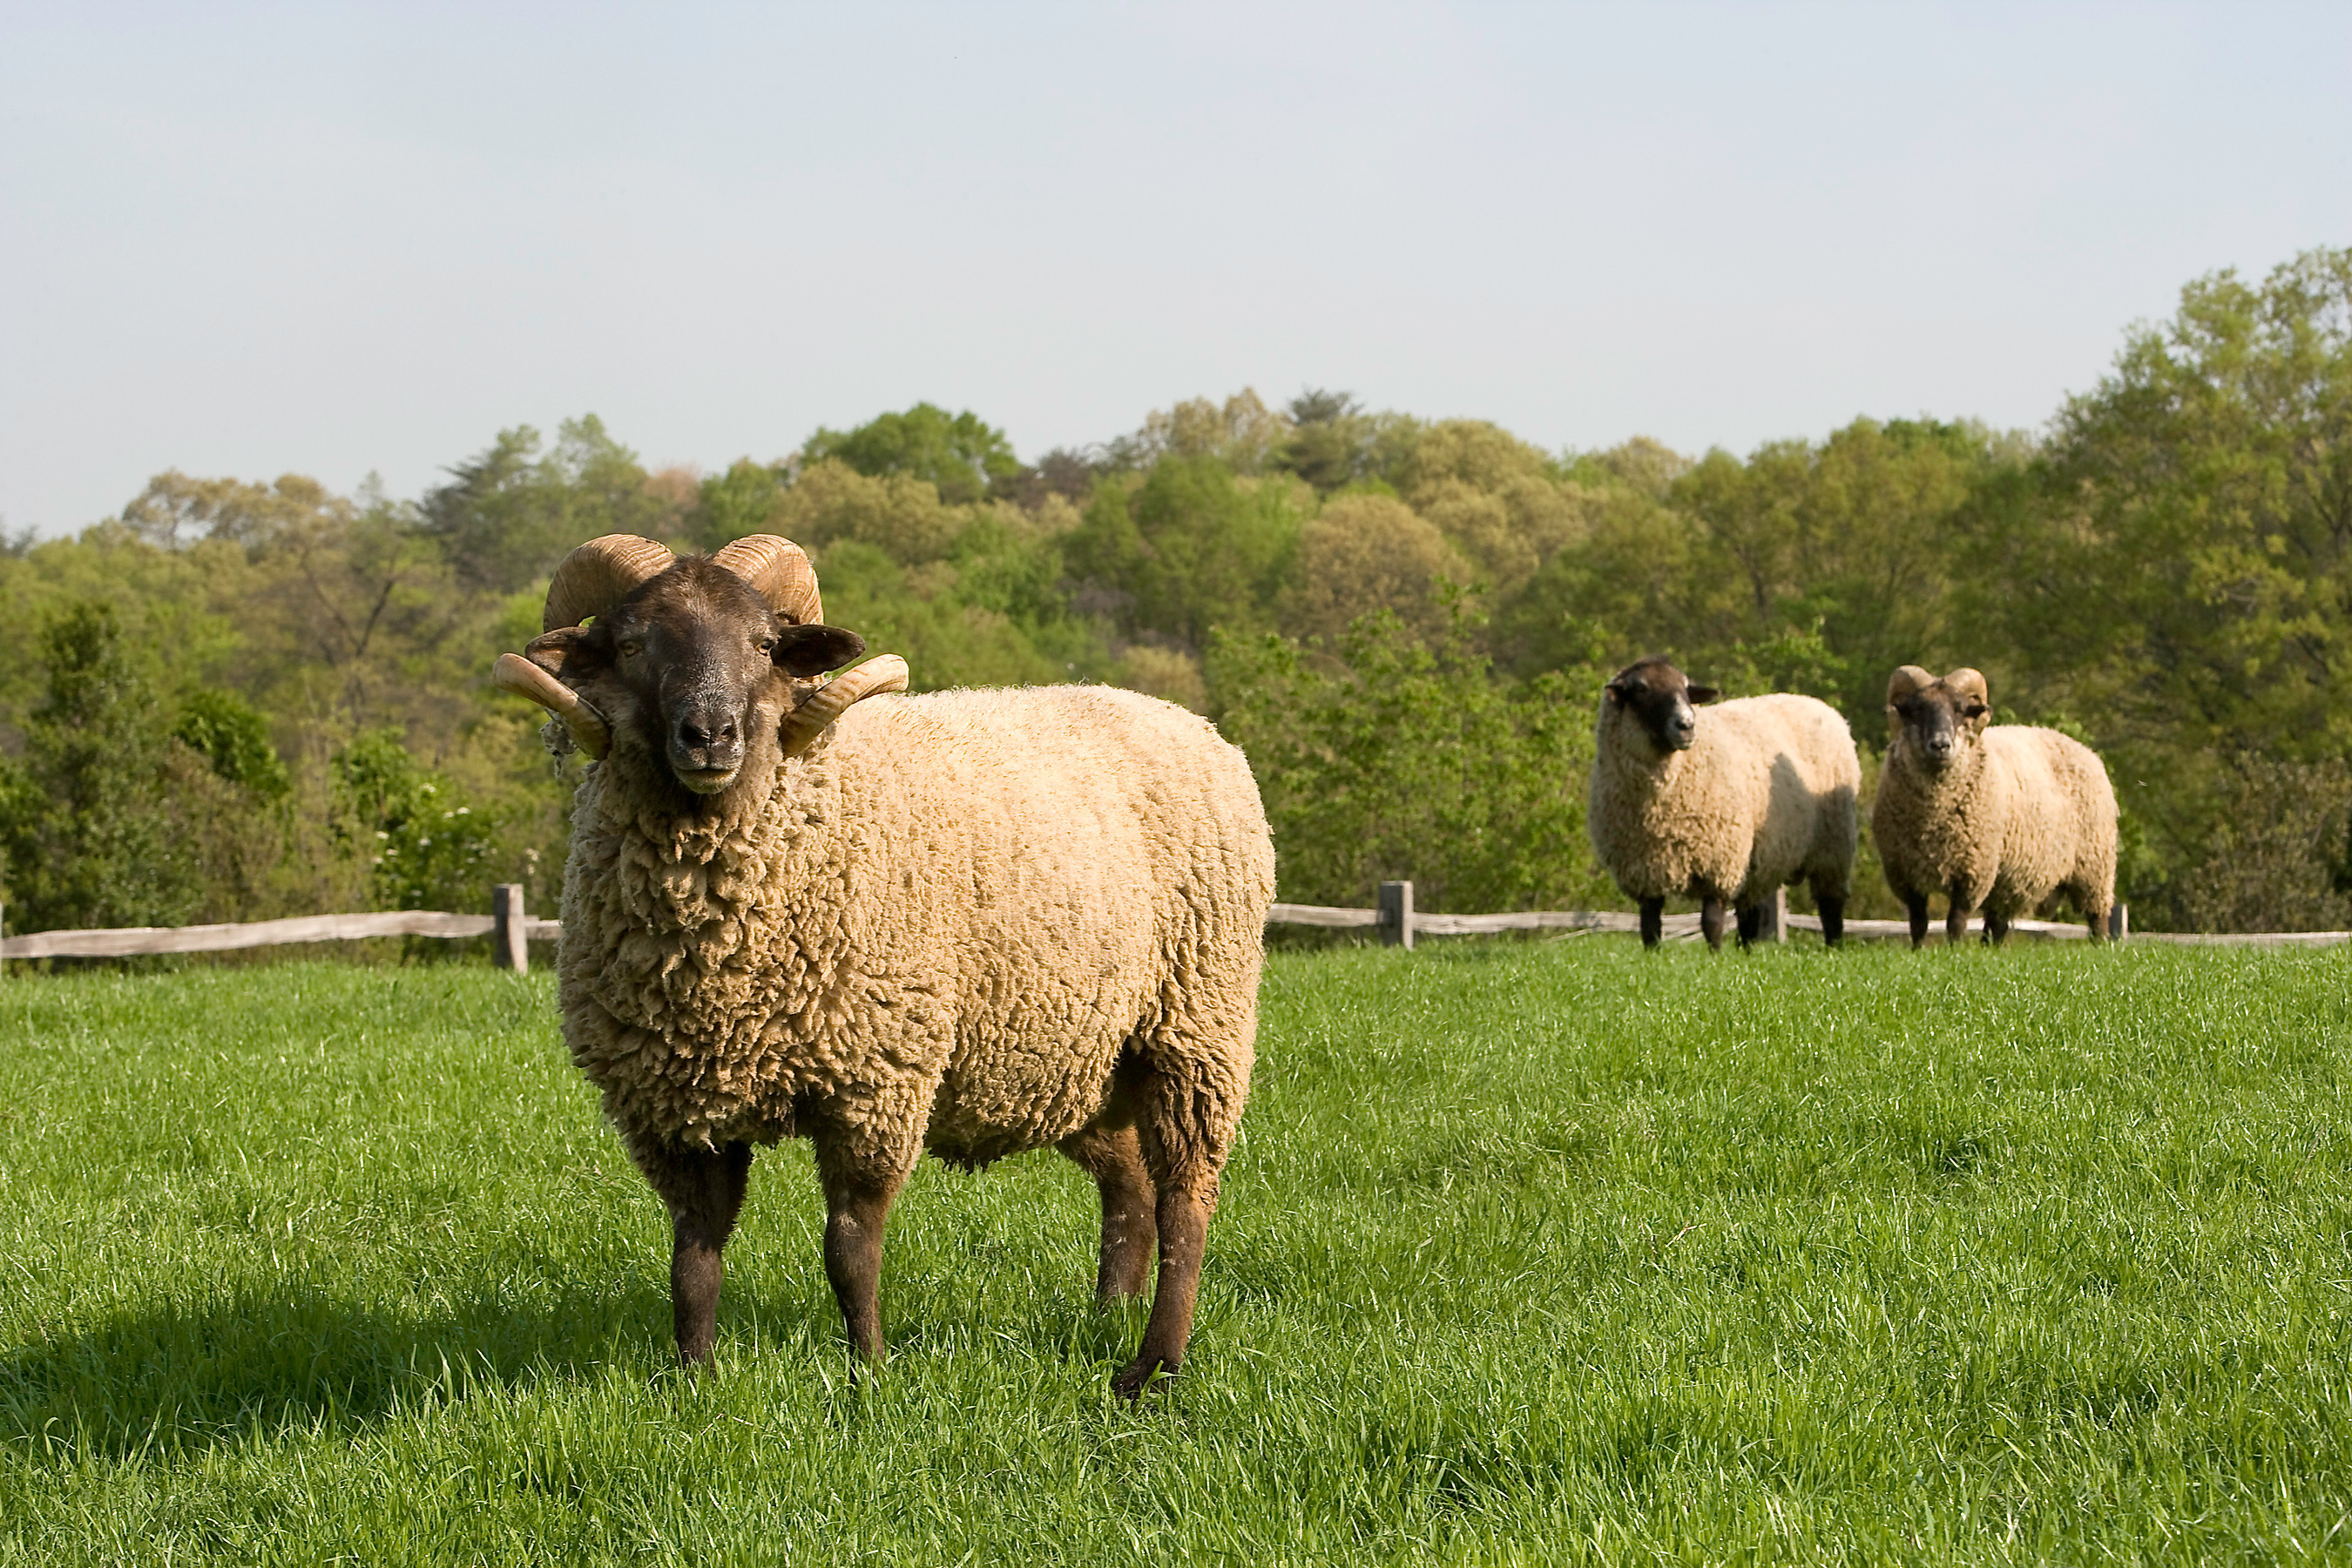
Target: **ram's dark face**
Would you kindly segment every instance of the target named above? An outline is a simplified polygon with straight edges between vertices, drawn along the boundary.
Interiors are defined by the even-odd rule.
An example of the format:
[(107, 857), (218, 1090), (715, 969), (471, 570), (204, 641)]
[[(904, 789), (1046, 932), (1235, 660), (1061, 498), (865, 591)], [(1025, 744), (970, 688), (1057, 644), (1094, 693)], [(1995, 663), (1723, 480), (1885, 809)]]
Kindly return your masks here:
[(1941, 773), (1970, 752), (1988, 720), (1990, 708), (1983, 677), (1973, 669), (1959, 669), (1939, 679), (1926, 679), (1926, 671), (1906, 666), (1890, 683), (1887, 710), (1895, 742), (1927, 773)]
[(805, 691), (807, 679), (847, 663), (864, 652), (864, 639), (842, 628), (792, 624), (736, 573), (702, 558), (688, 556), (641, 584), (590, 626), (551, 632), (534, 642), (527, 653), (602, 711), (614, 726), (616, 750), (624, 743), (665, 763), (678, 784), (697, 795), (713, 795), (730, 788), (749, 763), (773, 750), (778, 722)]
[(1720, 695), (1716, 688), (1690, 684), (1685, 676), (1665, 658), (1654, 657), (1627, 667), (1607, 684), (1604, 700), (1632, 721), (1657, 755), (1687, 750), (1695, 742), (1697, 728), (1696, 706), (1715, 702)]

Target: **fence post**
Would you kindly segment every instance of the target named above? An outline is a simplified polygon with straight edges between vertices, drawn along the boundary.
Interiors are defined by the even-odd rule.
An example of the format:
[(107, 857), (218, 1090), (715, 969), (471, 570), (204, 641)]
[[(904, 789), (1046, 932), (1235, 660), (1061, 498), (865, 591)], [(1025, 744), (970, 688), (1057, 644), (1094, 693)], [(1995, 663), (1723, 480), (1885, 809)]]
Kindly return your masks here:
[(1788, 926), (1787, 893), (1785, 886), (1774, 889), (1770, 898), (1760, 906), (1757, 942), (1785, 943)]
[(1381, 882), (1378, 892), (1379, 927), (1384, 945), (1400, 945), (1410, 952), (1414, 946), (1413, 885), (1410, 880)]
[(493, 964), (522, 973), (528, 971), (528, 962), (523, 886), (520, 884), (495, 884), (492, 889)]
[(2120, 901), (2112, 904), (2107, 919), (2107, 935), (2110, 941), (2121, 942), (2126, 939), (2129, 933), (2127, 906)]

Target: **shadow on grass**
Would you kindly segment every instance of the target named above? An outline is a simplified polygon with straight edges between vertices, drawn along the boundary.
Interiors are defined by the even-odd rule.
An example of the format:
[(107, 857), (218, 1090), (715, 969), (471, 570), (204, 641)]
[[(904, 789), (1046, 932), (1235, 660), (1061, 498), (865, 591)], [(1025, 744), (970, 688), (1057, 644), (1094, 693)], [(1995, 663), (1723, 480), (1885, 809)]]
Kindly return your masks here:
[(122, 1315), (83, 1331), (20, 1344), (0, 1353), (0, 1442), (118, 1457), (232, 1445), (258, 1433), (369, 1424), (391, 1412), (461, 1400), (492, 1384), (509, 1387), (583, 1375), (641, 1345), (667, 1346), (669, 1329), (667, 1295), (602, 1280), (530, 1301), (484, 1293), (446, 1313), (415, 1320), (315, 1292), (265, 1296), (246, 1292), (194, 1305), (169, 1304)]

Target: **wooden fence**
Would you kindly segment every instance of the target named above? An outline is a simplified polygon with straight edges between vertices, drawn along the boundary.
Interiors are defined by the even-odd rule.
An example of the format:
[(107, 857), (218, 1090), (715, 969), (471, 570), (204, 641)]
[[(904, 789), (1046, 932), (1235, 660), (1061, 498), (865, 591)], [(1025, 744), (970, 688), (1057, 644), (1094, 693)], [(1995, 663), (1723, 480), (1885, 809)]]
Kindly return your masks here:
[[(1375, 930), (1383, 943), (1412, 949), (1419, 937), (1486, 935), (1516, 931), (1552, 931), (1573, 936), (1594, 932), (1639, 932), (1639, 915), (1619, 911), (1552, 910), (1471, 915), (1417, 912), (1410, 880), (1381, 883), (1377, 907), (1368, 909), (1276, 903), (1266, 923)], [(2126, 908), (2119, 904), (2110, 912), (2109, 935), (2118, 941), (2192, 945), (2315, 947), (2352, 943), (2352, 931), (2273, 933), (2159, 933), (2129, 931)], [(1821, 932), (1818, 917), (1789, 913), (1783, 889), (1765, 910), (1759, 940), (1779, 942), (1791, 931)], [(2020, 920), (2011, 922), (2012, 934), (2033, 940), (2088, 940), (2085, 924)], [(1908, 921), (1849, 919), (1843, 922), (1843, 935), (1855, 940), (1909, 940)], [(1701, 918), (1696, 913), (1664, 916), (1662, 931), (1668, 940), (1698, 940)], [(1930, 923), (1931, 941), (1944, 939), (1941, 921)]]
[[(434, 911), (393, 911), (299, 917), (247, 923), (46, 931), (0, 939), (0, 967), (7, 961), (62, 957), (108, 957), (229, 951), (272, 945), (398, 936), (450, 939), (492, 938), (494, 963), (519, 971), (528, 970), (528, 942), (560, 938), (561, 922), (526, 915), (521, 885), (498, 884), (491, 890), (492, 913), (478, 916)], [(1267, 923), (1374, 931), (1382, 942), (1412, 949), (1419, 938), (1497, 934), (1516, 931), (1549, 931), (1570, 936), (1600, 932), (1639, 932), (1639, 916), (1621, 911), (1552, 910), (1468, 915), (1416, 911), (1410, 881), (1381, 883), (1378, 906), (1369, 909), (1276, 903), (1268, 910)], [(2231, 933), (2130, 933), (2125, 909), (2118, 904), (2110, 920), (2110, 935), (2137, 942), (2315, 948), (2352, 942), (2352, 932)], [(1759, 940), (1781, 942), (1791, 931), (1820, 932), (1818, 918), (1788, 913), (1784, 892), (1766, 910)], [(2084, 925), (2021, 920), (2012, 922), (2011, 931), (2029, 940), (2081, 940), (2088, 936)], [(1843, 932), (1856, 940), (1908, 940), (1906, 921), (1848, 920)], [(1669, 940), (1696, 940), (1701, 934), (1697, 914), (1664, 916), (1664, 933)], [(1930, 926), (1933, 940), (1943, 939), (1940, 921)]]

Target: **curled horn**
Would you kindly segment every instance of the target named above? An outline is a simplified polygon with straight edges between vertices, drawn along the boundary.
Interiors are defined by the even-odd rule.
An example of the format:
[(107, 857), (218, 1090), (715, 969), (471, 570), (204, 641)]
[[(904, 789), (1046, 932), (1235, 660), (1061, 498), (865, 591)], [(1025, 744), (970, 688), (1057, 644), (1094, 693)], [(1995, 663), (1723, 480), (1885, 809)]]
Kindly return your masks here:
[(772, 609), (793, 625), (822, 625), (823, 614), (815, 574), (805, 552), (794, 543), (772, 534), (751, 534), (736, 540), (718, 551), (710, 559), (745, 580), (766, 599)]
[(1890, 679), (1886, 701), (1890, 708), (1916, 694), (1934, 683), (1936, 679), (1928, 670), (1915, 665), (1906, 665), (1898, 668)]
[(1946, 689), (1957, 697), (1990, 705), (1988, 683), (1983, 674), (1974, 668), (1963, 667), (1947, 673), (1942, 679)]
[(591, 616), (607, 614), (635, 587), (667, 569), (676, 558), (666, 546), (638, 536), (616, 533), (599, 537), (576, 547), (557, 567), (551, 581), (543, 616), (543, 632), (579, 625)]
[(520, 655), (506, 652), (493, 663), (492, 685), (541, 705), (561, 721), (582, 750), (599, 762), (608, 754), (611, 743), (611, 727), (597, 710), (546, 670)]
[(783, 757), (801, 755), (845, 709), (866, 697), (907, 689), (908, 672), (905, 659), (896, 655), (882, 655), (834, 678), (786, 716), (780, 726), (779, 738)]

